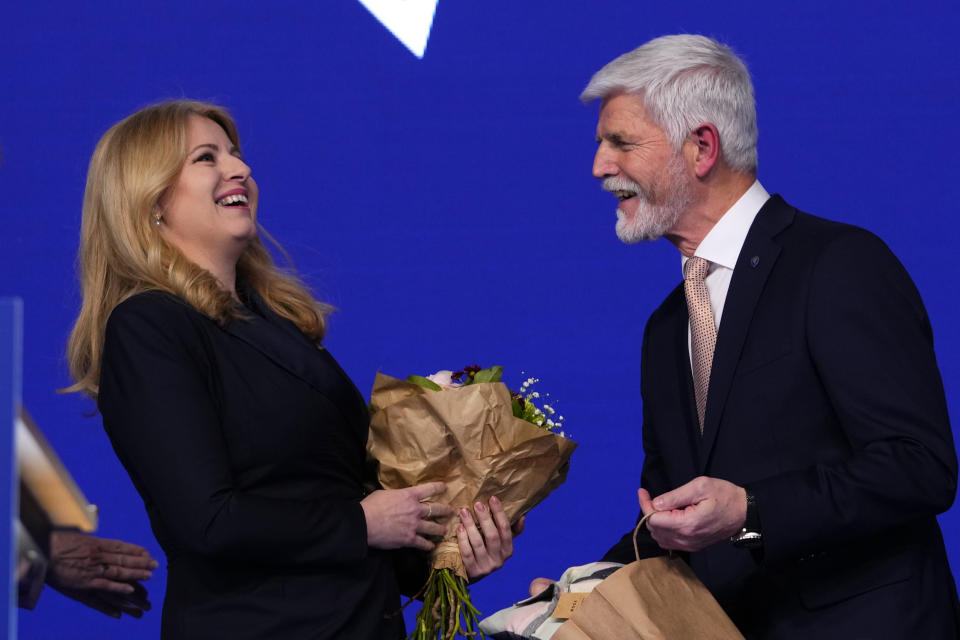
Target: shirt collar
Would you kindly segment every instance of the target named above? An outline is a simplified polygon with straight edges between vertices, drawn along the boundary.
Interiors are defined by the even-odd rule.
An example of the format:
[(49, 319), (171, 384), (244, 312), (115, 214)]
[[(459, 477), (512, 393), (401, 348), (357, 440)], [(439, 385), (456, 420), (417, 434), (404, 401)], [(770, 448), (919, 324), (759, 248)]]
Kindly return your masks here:
[[(749, 230), (757, 214), (770, 196), (759, 181), (755, 181), (751, 186), (718, 221), (699, 244), (694, 255), (701, 257), (713, 263), (711, 271), (716, 264), (733, 270)], [(682, 256), (681, 268), (689, 258)]]

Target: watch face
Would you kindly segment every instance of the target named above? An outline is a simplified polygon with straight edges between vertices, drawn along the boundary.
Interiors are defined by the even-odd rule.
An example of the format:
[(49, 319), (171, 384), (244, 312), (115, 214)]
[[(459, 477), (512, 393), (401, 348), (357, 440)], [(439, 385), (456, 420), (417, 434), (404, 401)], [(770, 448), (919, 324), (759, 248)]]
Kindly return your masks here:
[(751, 531), (743, 531), (731, 539), (734, 546), (738, 548), (746, 548), (751, 549), (760, 547), (762, 544), (762, 536), (759, 532)]

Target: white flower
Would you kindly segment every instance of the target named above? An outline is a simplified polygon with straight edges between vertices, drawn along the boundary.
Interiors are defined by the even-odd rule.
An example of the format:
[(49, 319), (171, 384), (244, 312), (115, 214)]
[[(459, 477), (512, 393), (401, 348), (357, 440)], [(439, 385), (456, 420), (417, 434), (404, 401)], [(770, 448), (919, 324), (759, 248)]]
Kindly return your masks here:
[(427, 377), (427, 379), (444, 389), (449, 389), (461, 387), (462, 384), (453, 380), (453, 371), (447, 370), (441, 370)]

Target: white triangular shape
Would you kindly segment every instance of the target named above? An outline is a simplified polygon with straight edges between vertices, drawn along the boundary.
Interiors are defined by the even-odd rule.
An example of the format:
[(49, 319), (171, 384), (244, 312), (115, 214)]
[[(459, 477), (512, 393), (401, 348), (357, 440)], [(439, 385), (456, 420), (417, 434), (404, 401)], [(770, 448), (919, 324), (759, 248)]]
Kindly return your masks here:
[(419, 58), (423, 57), (432, 26), (438, 0), (359, 0), (389, 31), (415, 55)]

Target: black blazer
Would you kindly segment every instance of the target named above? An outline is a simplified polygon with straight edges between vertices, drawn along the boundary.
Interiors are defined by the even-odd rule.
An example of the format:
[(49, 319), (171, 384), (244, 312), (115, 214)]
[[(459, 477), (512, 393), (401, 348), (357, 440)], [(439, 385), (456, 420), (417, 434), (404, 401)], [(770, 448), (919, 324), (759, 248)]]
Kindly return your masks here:
[[(957, 486), (957, 460), (928, 319), (916, 288), (899, 262), (880, 240), (864, 230), (803, 214), (774, 195), (758, 213), (739, 256), (724, 307), (712, 369), (703, 436), (699, 434), (687, 345), (688, 318), (682, 285), (677, 287), (651, 316), (645, 330), (642, 355), (643, 440), (645, 453), (641, 484), (655, 496), (701, 475), (723, 478), (750, 489), (757, 496), (764, 543), (762, 555), (721, 543), (688, 557), (692, 567), (748, 638), (959, 638), (960, 628), (956, 588), (935, 516), (951, 506)], [(628, 563), (633, 557), (633, 547), (626, 535), (604, 558)], [(643, 541), (642, 555), (663, 553), (647, 535)]]
[[(115, 308), (107, 324), (98, 403), (111, 444), (143, 499), (154, 532), (168, 559), (168, 579), (161, 634), (166, 639), (252, 638), (399, 638), (403, 636), (402, 616), (385, 617), (400, 606), (395, 564), (401, 555), (368, 548), (362, 507), (368, 416), (363, 398), (327, 351), (316, 346), (290, 322), (274, 314), (254, 293), (249, 295), (250, 318), (219, 325), (172, 295), (152, 291), (131, 297)], [(417, 590), (427, 575), (413, 575), (406, 591)]]

